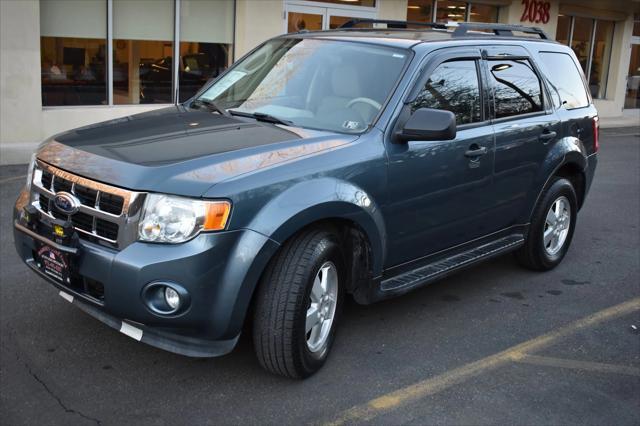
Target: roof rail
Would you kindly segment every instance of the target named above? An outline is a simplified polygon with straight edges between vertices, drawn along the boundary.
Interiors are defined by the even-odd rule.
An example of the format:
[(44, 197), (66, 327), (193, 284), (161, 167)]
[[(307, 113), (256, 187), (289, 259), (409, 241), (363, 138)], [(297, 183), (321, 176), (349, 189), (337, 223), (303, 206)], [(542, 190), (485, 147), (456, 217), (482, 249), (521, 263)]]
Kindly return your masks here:
[(361, 18), (355, 18), (357, 19), (352, 19), (341, 25), (338, 29), (346, 29), (355, 28), (356, 25), (365, 23), (372, 24), (386, 24), (388, 29), (406, 29), (412, 26), (415, 26), (446, 30), (447, 26), (442, 23), (402, 21), (396, 20), (371, 19)]
[(542, 39), (549, 39), (548, 35), (540, 28), (517, 25), (490, 23), (474, 23), (462, 22), (458, 24), (453, 32), (453, 37), (463, 37), (472, 35), (474, 34), (467, 34), (471, 31), (491, 31), (498, 36), (503, 36), (512, 37), (514, 36), (513, 32), (516, 31), (529, 34), (536, 34)]

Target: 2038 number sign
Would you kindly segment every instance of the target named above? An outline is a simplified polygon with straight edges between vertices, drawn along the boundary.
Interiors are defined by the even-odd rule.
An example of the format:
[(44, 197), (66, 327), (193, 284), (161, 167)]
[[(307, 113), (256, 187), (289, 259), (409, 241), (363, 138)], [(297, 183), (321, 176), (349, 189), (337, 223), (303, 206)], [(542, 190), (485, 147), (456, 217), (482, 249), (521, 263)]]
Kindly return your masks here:
[(524, 10), (522, 15), (520, 19), (521, 22), (529, 21), (535, 23), (542, 23), (546, 24), (550, 18), (549, 10), (550, 12), (550, 2), (546, 1), (532, 0), (522, 0), (522, 4), (524, 5)]

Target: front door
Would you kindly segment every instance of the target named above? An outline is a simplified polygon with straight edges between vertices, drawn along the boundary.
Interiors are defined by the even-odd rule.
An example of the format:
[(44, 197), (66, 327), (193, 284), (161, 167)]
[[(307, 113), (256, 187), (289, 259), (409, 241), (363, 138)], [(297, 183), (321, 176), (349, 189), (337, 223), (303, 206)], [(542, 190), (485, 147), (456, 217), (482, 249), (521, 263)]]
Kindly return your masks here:
[(389, 242), (386, 267), (392, 267), (471, 240), (491, 232), (494, 227), (490, 212), (493, 201), (491, 193), (494, 152), (494, 137), (488, 118), (480, 68), (480, 52), (474, 49), (447, 49), (446, 53), (430, 59), (425, 68), (425, 74), (420, 81), (417, 95), (412, 95), (411, 109), (432, 108), (452, 111), (456, 115), (457, 133), (455, 140), (435, 141), (410, 141), (406, 143), (392, 143), (388, 144), (389, 162), (389, 201), (384, 208)]

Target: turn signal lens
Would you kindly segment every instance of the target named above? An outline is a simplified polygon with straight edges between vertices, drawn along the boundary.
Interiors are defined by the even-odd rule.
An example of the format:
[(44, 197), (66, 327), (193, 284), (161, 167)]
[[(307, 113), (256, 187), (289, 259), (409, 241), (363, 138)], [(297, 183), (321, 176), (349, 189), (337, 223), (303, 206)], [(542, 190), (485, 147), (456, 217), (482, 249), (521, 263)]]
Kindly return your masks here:
[(208, 231), (223, 230), (226, 226), (232, 205), (226, 201), (217, 201), (215, 202), (208, 202), (206, 208), (206, 217), (203, 226), (203, 230)]

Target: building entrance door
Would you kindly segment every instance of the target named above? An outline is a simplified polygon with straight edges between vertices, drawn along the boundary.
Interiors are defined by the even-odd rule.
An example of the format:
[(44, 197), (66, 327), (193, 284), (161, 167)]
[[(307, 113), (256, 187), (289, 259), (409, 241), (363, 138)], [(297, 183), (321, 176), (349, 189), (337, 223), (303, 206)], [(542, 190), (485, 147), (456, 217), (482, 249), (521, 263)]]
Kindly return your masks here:
[[(640, 108), (640, 39), (636, 43), (632, 44), (630, 62), (629, 67), (629, 71), (627, 79), (627, 86), (625, 98), (625, 108)], [(633, 37), (635, 39), (640, 37)]]
[(311, 6), (294, 2), (287, 2), (285, 5), (285, 31), (288, 33), (305, 30), (314, 31), (333, 29), (337, 28), (352, 19), (359, 18), (363, 18), (376, 19), (376, 11), (351, 9), (340, 7), (333, 7)]

